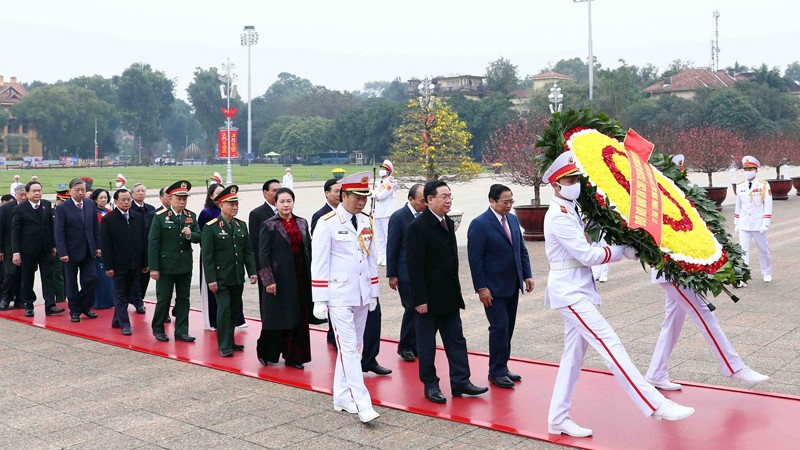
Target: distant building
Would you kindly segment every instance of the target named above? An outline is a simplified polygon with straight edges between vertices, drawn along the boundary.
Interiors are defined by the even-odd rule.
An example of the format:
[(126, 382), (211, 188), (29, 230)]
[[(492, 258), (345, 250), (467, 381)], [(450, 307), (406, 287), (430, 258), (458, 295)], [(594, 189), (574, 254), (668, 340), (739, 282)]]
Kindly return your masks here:
[(559, 83), (568, 80), (574, 80), (572, 76), (559, 73), (557, 72), (550, 71), (529, 77), (533, 83), (532, 88), (533, 92), (550, 89), (554, 83)]
[(42, 144), (32, 126), (17, 120), (12, 113), (12, 107), (28, 94), (27, 90), (18, 82), (16, 77), (11, 77), (9, 82), (5, 81), (4, 77), (0, 74), (0, 107), (5, 109), (10, 115), (9, 122), (0, 128), (0, 155), (10, 159), (20, 159), (25, 156), (42, 156)]
[(511, 92), (510, 101), (512, 105), (512, 108), (520, 114), (528, 114), (530, 111), (530, 102), (532, 90), (528, 89), (524, 89), (520, 90), (516, 90)]
[[(441, 96), (445, 98), (457, 93), (461, 93), (467, 98), (473, 100), (480, 100), (489, 92), (485, 77), (470, 75), (460, 75), (449, 77), (439, 77), (433, 78), (432, 83), (435, 86), (433, 94)], [(420, 96), (418, 87), (421, 82), (419, 79), (409, 79), (408, 95), (412, 98)]]
[(670, 94), (687, 99), (692, 99), (700, 90), (726, 87), (730, 87), (738, 81), (747, 80), (746, 76), (742, 74), (736, 74), (732, 75), (723, 70), (712, 71), (707, 68), (696, 68), (684, 70), (672, 76), (662, 79), (651, 85), (641, 91), (645, 96), (657, 98), (662, 95), (666, 95)]

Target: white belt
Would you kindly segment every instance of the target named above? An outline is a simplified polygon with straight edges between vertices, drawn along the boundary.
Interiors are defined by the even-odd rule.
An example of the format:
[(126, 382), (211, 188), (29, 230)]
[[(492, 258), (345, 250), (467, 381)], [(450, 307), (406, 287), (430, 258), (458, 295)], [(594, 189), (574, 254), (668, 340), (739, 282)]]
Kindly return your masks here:
[(550, 270), (564, 270), (577, 268), (586, 267), (584, 264), (577, 260), (573, 259), (569, 260), (556, 262), (549, 262), (549, 266)]

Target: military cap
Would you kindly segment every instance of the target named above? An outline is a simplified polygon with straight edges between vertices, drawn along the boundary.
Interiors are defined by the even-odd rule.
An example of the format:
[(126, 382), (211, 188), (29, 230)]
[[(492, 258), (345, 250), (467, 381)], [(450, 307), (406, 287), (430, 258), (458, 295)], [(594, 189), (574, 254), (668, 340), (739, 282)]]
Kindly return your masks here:
[(170, 195), (188, 196), (191, 188), (192, 187), (190, 182), (186, 180), (180, 180), (170, 185), (167, 189), (167, 193)]

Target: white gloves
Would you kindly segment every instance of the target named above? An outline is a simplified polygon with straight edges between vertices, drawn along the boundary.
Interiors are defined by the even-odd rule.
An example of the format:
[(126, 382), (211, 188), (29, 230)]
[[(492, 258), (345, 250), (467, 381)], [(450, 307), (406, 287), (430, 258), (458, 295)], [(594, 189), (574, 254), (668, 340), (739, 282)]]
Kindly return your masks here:
[(763, 234), (764, 233), (768, 231), (768, 225), (761, 225), (759, 229), (759, 233)]
[(328, 317), (328, 306), (326, 302), (314, 302), (313, 313), (314, 317), (320, 320), (326, 320)]
[(377, 309), (378, 301), (378, 297), (373, 297), (370, 299), (369, 310), (370, 312), (375, 311), (376, 307)]
[(632, 260), (633, 260), (637, 259), (636, 252), (634, 248), (630, 246), (626, 246), (623, 254), (625, 258)]
[(737, 224), (734, 228), (734, 233), (738, 234), (739, 232), (739, 228)]

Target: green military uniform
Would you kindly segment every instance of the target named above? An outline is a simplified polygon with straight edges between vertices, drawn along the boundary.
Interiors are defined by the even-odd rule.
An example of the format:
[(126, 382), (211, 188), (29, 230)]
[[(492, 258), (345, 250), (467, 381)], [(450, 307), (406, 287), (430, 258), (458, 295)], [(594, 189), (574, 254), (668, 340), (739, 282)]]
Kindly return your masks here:
[[(245, 272), (250, 276), (256, 275), (255, 258), (246, 223), (234, 217), (229, 222), (221, 214), (220, 217), (209, 221), (203, 229), (201, 239), (203, 266), (207, 284), (217, 283), (216, 299), (217, 305), (217, 337), (220, 354), (229, 357), (234, 349), (243, 349), (234, 343), (234, 328), (242, 312), (242, 297)], [(232, 185), (223, 190), (216, 199), (217, 204), (238, 201), (237, 192), (239, 187)]]
[[(175, 338), (189, 335), (188, 317), (190, 302), (190, 290), (193, 263), (192, 244), (200, 242), (200, 232), (196, 216), (193, 212), (185, 209), (179, 214), (170, 207), (158, 211), (153, 218), (149, 236), (148, 257), (150, 271), (159, 271), (159, 279), (156, 285), (157, 302), (152, 323), (153, 334), (157, 335), (164, 332), (164, 323), (167, 319), (173, 290), (175, 291), (175, 306), (173, 310), (175, 317)], [(168, 192), (172, 195), (187, 195), (192, 186), (188, 181), (182, 180), (169, 187)], [(181, 231), (185, 227), (190, 227), (191, 237), (187, 238)]]

